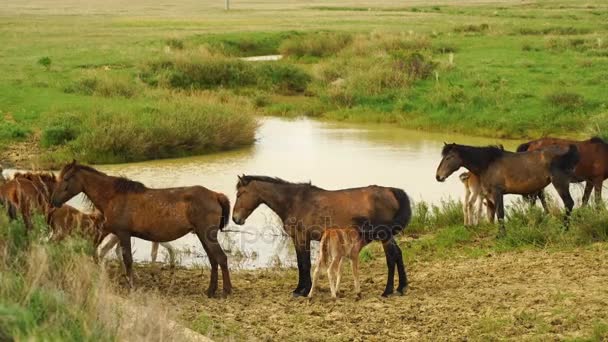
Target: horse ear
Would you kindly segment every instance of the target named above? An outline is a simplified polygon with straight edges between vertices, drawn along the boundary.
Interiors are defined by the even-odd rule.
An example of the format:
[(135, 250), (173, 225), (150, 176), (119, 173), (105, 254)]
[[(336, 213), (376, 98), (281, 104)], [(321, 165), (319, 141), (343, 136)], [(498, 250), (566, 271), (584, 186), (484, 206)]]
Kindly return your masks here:
[(243, 178), (242, 177), (244, 176), (240, 175), (237, 175), (239, 182), (242, 182)]

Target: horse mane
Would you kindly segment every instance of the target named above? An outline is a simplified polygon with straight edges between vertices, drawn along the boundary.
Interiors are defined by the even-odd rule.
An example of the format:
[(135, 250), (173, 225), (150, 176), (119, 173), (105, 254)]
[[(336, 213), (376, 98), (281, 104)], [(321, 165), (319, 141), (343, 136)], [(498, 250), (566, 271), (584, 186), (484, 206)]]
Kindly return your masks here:
[(256, 175), (244, 175), (239, 177), (239, 181), (237, 184), (237, 190), (241, 186), (246, 186), (252, 181), (259, 181), (269, 183), (284, 185), (299, 186), (303, 186), (313, 188), (319, 188), (313, 185), (309, 182), (304, 182), (296, 183), (287, 181), (277, 177), (262, 176)]
[(35, 181), (39, 178), (41, 181), (46, 182), (54, 182), (56, 181), (56, 177), (53, 173), (47, 172), (18, 172), (14, 174), (13, 178), (20, 178), (27, 179), (31, 181)]
[(445, 144), (442, 150), (442, 156), (444, 157), (450, 152), (454, 151), (468, 164), (467, 168), (472, 167), (480, 170), (484, 170), (492, 163), (503, 156), (505, 152), (503, 145), (490, 145), (483, 147), (472, 146), (453, 144)]
[(147, 188), (143, 183), (136, 181), (131, 180), (125, 177), (120, 177), (110, 176), (94, 168), (87, 165), (77, 164), (76, 163), (75, 167), (80, 170), (84, 170), (95, 173), (97, 174), (114, 178), (114, 183), (113, 181), (114, 189), (119, 193), (137, 193), (145, 191)]

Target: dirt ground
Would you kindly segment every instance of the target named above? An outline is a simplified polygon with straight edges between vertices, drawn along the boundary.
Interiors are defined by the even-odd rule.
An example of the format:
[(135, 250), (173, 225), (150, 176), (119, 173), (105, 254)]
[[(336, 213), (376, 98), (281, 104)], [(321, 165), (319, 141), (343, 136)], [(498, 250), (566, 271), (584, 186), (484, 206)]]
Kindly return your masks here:
[[(358, 301), (354, 295), (350, 266), (345, 263), (341, 298), (335, 301), (330, 300), (327, 278), (321, 277), (321, 288), (314, 299), (292, 298), (291, 289), (296, 286), (296, 269), (280, 269), (232, 272), (234, 294), (226, 299), (209, 299), (204, 294), (209, 278), (209, 269), (179, 269), (173, 270), (147, 265), (137, 265), (137, 287), (141, 290), (154, 292), (176, 311), (177, 319), (187, 326), (216, 340), (384, 341), (393, 340), (496, 340), (500, 339), (557, 340), (576, 338), (608, 338), (608, 245), (598, 244), (591, 247), (568, 252), (524, 251), (473, 258), (419, 262), (407, 265), (410, 285), (407, 295), (381, 298), (386, 272), (383, 259), (378, 258), (362, 265), (361, 274), (363, 298)], [(115, 275), (118, 269), (115, 264), (111, 269)]]

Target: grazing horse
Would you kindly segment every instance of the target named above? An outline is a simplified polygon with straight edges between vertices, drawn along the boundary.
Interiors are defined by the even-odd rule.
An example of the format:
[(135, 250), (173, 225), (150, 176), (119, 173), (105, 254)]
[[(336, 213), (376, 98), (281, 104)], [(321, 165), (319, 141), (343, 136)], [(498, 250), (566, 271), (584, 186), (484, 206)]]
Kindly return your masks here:
[(46, 215), (46, 222), (51, 228), (53, 233), (51, 241), (60, 241), (70, 235), (79, 234), (88, 239), (97, 247), (108, 233), (104, 231), (103, 226), (105, 219), (101, 212), (97, 211), (91, 214), (84, 213), (71, 206), (65, 204), (59, 208), (51, 208)]
[(110, 176), (91, 167), (79, 164), (75, 160), (63, 167), (58, 177), (58, 183), (51, 199), (52, 206), (59, 207), (82, 191), (105, 217), (104, 229), (114, 234), (119, 238), (128, 282), (133, 287), (131, 236), (154, 242), (168, 242), (179, 238), (191, 232), (195, 233), (201, 242), (209, 258), (211, 266), (211, 277), (207, 295), (210, 297), (214, 296), (218, 285), (218, 263), (222, 269), (223, 281), (223, 294), (228, 295), (232, 289), (226, 256), (217, 239), (217, 233), (228, 223), (230, 212), (230, 204), (228, 198), (224, 195), (199, 186), (162, 189), (151, 189), (138, 182), (121, 177)]
[(465, 226), (471, 226), (479, 224), (481, 220), (483, 201), (481, 194), (482, 191), (480, 181), (478, 176), (470, 172), (464, 172), (458, 176), (465, 188), (465, 197), (463, 205), (464, 222)]
[(358, 267), (358, 263), (359, 253), (365, 243), (361, 234), (356, 228), (327, 228), (324, 232), (319, 245), (319, 254), (316, 267), (313, 273), (312, 287), (308, 295), (309, 299), (313, 297), (313, 293), (319, 278), (319, 273), (322, 268), (327, 269), (331, 294), (332, 298), (336, 298), (340, 283), (342, 261), (346, 258), (351, 260), (356, 295), (360, 298), (360, 289)]
[(574, 203), (569, 191), (569, 187), (572, 171), (577, 163), (579, 158), (576, 146), (571, 145), (567, 148), (556, 147), (530, 152), (517, 153), (505, 151), (496, 146), (478, 147), (454, 144), (445, 144), (442, 151), (442, 159), (437, 169), (436, 176), (437, 181), (442, 182), (461, 167), (465, 167), (471, 172), (479, 176), (481, 184), (483, 197), (488, 199), (488, 217), (493, 221), (495, 213), (499, 220), (499, 235), (505, 235), (504, 220), (504, 210), (503, 195), (508, 194), (515, 194), (528, 195), (537, 193), (551, 183), (553, 184), (563, 201), (566, 208), (566, 221), (569, 216)]
[(46, 215), (50, 207), (49, 203), (51, 194), (54, 189), (56, 182), (54, 175), (47, 173), (16, 173), (13, 179), (0, 186), (0, 198), (8, 211), (9, 218), (13, 220), (17, 218), (17, 212), (21, 213), (25, 226), (28, 231), (32, 228), (31, 217), (33, 212), (37, 212)]
[(237, 198), (233, 211), (233, 221), (241, 226), (253, 211), (262, 203), (266, 205), (280, 217), (285, 231), (292, 237), (296, 251), (299, 275), (298, 284), (293, 293), (294, 296), (307, 296), (311, 287), (311, 277), (310, 244), (311, 240), (319, 241), (325, 228), (356, 227), (363, 233), (364, 245), (376, 239), (382, 241), (385, 253), (388, 271), (387, 284), (382, 296), (389, 296), (394, 291), (394, 269), (398, 269), (399, 281), (397, 291), (402, 294), (407, 286), (407, 278), (401, 251), (393, 236), (403, 230), (409, 222), (411, 217), (410, 201), (406, 193), (401, 189), (376, 186), (329, 191), (319, 188), (308, 183), (292, 183), (273, 177), (244, 175), (237, 180)]
[[(547, 137), (521, 144), (517, 149), (517, 152), (532, 151), (544, 148), (548, 146), (562, 146), (575, 145), (579, 151), (580, 159), (574, 170), (574, 182), (586, 181), (586, 184), (582, 201), (582, 205), (587, 205), (591, 195), (591, 191), (595, 188), (595, 200), (598, 205), (602, 200), (601, 195), (603, 182), (608, 176), (608, 143), (598, 137), (594, 137), (588, 140), (579, 141)], [(530, 200), (535, 201), (534, 196)]]

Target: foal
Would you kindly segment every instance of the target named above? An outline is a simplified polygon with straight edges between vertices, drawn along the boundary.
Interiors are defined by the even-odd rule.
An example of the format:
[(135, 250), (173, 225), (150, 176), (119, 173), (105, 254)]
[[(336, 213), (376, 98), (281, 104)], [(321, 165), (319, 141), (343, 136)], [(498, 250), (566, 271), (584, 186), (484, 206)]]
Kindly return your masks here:
[[(465, 188), (465, 199), (463, 204), (464, 222), (465, 226), (471, 226), (479, 224), (481, 220), (483, 201), (483, 196), (481, 196), (482, 189), (479, 177), (471, 172), (463, 172), (459, 177)], [(475, 212), (475, 207), (477, 203), (477, 212)]]
[(346, 258), (351, 260), (354, 281), (355, 291), (358, 297), (360, 296), (360, 289), (358, 269), (358, 261), (359, 253), (365, 243), (359, 231), (354, 228), (327, 228), (324, 232), (320, 242), (318, 261), (313, 274), (312, 286), (308, 297), (312, 298), (314, 290), (316, 286), (321, 268), (327, 269), (331, 293), (332, 298), (336, 298), (339, 287), (341, 275), (341, 267), (343, 259)]

